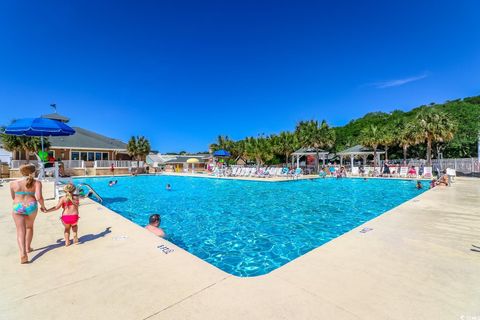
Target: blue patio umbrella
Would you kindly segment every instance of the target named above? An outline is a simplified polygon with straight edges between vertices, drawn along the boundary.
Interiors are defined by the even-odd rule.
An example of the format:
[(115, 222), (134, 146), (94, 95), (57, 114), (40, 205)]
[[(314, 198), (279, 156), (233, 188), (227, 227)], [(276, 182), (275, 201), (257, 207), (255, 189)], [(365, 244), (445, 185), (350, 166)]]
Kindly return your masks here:
[(230, 157), (231, 155), (228, 151), (221, 149), (223, 150), (218, 150), (213, 153), (214, 156), (217, 157)]
[(4, 133), (8, 135), (27, 136), (37, 136), (41, 137), (42, 147), (42, 151), (44, 150), (43, 139), (44, 136), (67, 136), (75, 134), (75, 130), (70, 127), (62, 122), (46, 118), (25, 118), (16, 120), (10, 125), (6, 128)]

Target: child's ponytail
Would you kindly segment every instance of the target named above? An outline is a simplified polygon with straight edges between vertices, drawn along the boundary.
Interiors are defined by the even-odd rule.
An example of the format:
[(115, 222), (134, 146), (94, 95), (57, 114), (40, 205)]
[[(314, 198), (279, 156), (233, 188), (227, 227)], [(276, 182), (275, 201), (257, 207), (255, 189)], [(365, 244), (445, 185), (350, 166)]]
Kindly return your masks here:
[(67, 183), (69, 184), (65, 185), (64, 190), (66, 199), (70, 201), (71, 203), (75, 204), (74, 200), (73, 199), (73, 193), (76, 189), (76, 187), (71, 183)]

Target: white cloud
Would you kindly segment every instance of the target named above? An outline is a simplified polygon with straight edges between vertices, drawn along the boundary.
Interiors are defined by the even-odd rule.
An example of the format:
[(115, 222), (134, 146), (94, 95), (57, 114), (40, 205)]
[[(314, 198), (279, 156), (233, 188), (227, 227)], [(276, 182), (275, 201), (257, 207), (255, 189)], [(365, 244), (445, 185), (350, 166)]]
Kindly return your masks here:
[(416, 76), (400, 79), (391, 80), (373, 83), (370, 84), (370, 85), (380, 89), (384, 88), (395, 87), (400, 86), (405, 84), (423, 79), (429, 76), (428, 75), (427, 73), (423, 73), (423, 74)]

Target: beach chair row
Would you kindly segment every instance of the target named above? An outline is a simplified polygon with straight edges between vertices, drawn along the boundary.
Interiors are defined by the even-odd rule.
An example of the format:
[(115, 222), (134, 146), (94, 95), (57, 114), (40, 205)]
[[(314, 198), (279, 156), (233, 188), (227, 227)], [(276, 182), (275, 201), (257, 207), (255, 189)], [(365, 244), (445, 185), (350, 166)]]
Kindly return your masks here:
[(301, 169), (296, 170), (294, 173), (290, 173), (288, 169), (279, 167), (261, 167), (257, 169), (256, 167), (238, 167), (236, 166), (231, 168), (231, 171), (226, 170), (225, 176), (238, 177), (253, 177), (262, 178), (283, 177), (287, 177), (298, 176), (302, 174)]
[[(424, 167), (422, 175), (419, 174), (419, 167), (412, 167), (403, 166), (399, 167), (390, 167), (390, 174), (385, 175), (392, 177), (417, 178), (432, 178), (433, 176), (432, 167)], [(359, 167), (353, 167), (351, 174), (354, 176), (384, 176), (382, 167), (365, 167), (362, 174)]]

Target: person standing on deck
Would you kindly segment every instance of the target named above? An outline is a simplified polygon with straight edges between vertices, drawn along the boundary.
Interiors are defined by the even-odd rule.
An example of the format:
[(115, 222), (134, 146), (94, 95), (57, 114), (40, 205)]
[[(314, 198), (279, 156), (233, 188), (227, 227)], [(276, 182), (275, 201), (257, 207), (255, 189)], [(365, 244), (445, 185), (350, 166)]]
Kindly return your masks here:
[(24, 264), (28, 263), (28, 256), (27, 254), (33, 251), (31, 246), (34, 230), (34, 223), (38, 209), (38, 204), (40, 204), (40, 209), (42, 212), (46, 212), (46, 210), (42, 193), (42, 183), (34, 178), (36, 170), (35, 166), (32, 164), (27, 164), (20, 167), (20, 172), (24, 178), (14, 181), (10, 183), (10, 190), (13, 203), (13, 207), (12, 216), (15, 223), (17, 234), (17, 238), (20, 254), (20, 263)]

